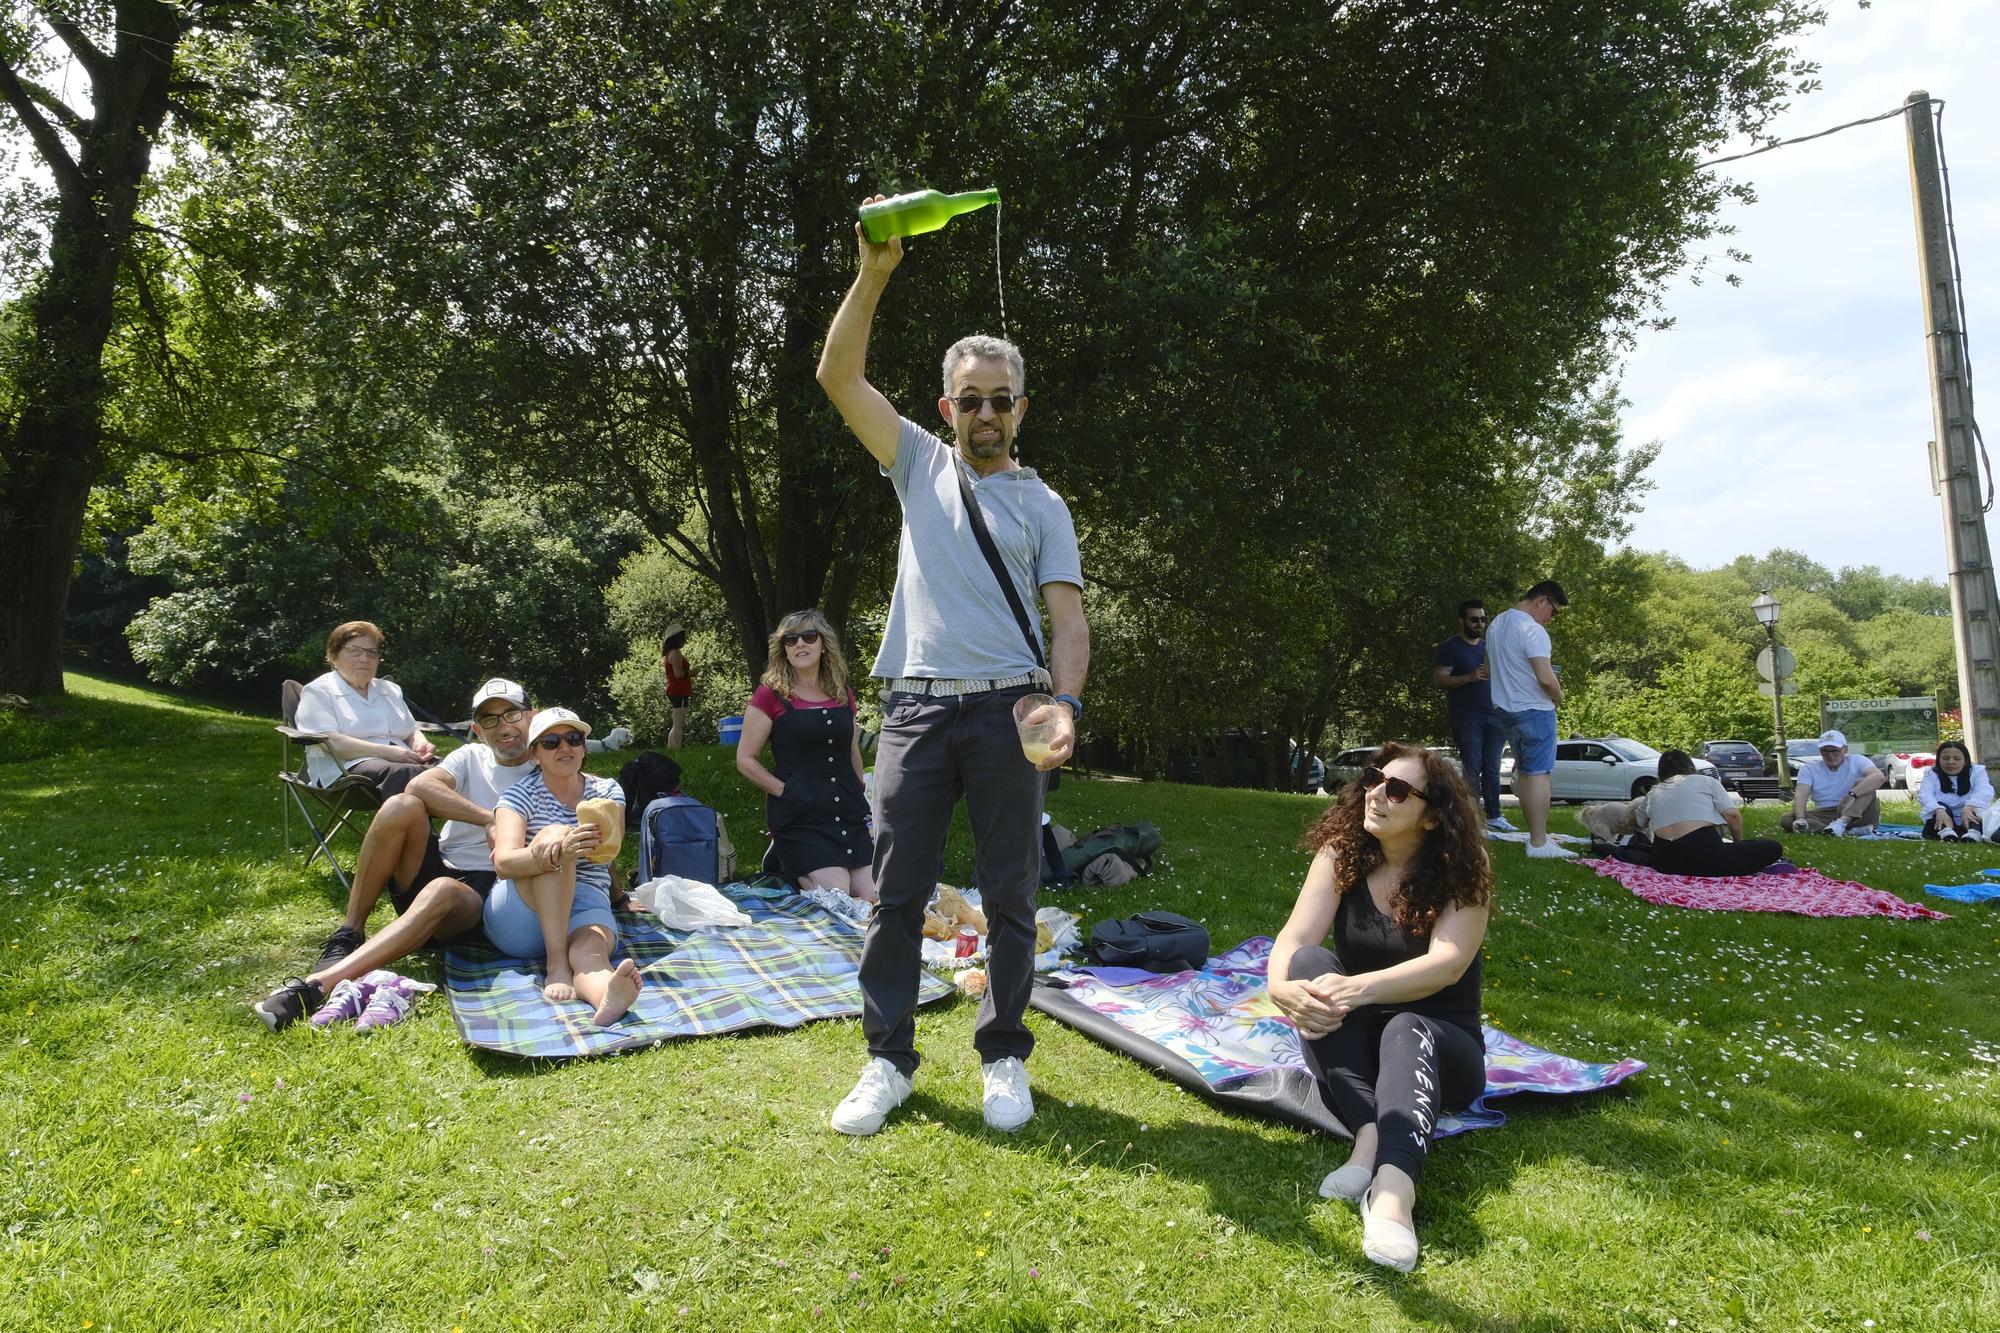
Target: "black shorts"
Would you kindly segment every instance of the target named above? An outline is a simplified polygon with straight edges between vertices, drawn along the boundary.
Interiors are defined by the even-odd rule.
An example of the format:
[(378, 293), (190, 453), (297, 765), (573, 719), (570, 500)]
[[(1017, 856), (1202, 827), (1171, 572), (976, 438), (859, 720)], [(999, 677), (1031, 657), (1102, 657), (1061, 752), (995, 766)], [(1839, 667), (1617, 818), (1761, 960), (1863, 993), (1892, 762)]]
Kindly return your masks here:
[(406, 886), (392, 882), (389, 886), (389, 894), (396, 913), (400, 916), (408, 911), (421, 891), (435, 879), (443, 878), (454, 879), (466, 884), (483, 900), (488, 896), (497, 878), (496, 872), (490, 870), (464, 870), (452, 867), (444, 861), (436, 834), (433, 830), (428, 836), (423, 860), (412, 882)]

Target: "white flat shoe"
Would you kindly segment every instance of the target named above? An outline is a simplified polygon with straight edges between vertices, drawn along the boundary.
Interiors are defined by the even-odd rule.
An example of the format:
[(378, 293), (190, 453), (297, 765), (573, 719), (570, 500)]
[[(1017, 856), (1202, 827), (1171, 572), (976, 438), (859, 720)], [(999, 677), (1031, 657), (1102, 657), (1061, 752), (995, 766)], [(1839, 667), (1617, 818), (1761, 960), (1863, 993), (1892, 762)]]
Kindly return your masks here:
[(1366, 1257), (1377, 1264), (1405, 1273), (1413, 1271), (1419, 1260), (1419, 1244), (1414, 1230), (1399, 1223), (1377, 1218), (1371, 1213), (1372, 1187), (1361, 1199), (1361, 1215), (1364, 1226), (1362, 1250)]
[(1349, 1163), (1331, 1172), (1321, 1182), (1319, 1193), (1323, 1199), (1336, 1199), (1357, 1204), (1367, 1191), (1372, 1181), (1372, 1172)]

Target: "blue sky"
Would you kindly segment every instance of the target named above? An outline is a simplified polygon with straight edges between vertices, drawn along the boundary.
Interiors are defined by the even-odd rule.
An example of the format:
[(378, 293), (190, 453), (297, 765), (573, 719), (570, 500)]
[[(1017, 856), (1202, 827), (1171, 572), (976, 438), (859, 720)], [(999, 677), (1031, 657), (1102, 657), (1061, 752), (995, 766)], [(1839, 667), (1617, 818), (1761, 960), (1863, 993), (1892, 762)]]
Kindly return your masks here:
[[(1905, 131), (1899, 117), (1717, 168), (1755, 186), (1759, 202), (1726, 210), (1738, 234), (1709, 243), (1714, 265), (1698, 286), (1683, 274), (1666, 291), (1663, 312), (1677, 321), (1670, 331), (1643, 334), (1626, 364), (1624, 430), (1629, 441), (1659, 440), (1663, 447), (1629, 545), (1672, 553), (1701, 568), (1786, 545), (1834, 569), (1871, 564), (1891, 573), (1942, 580), (1948, 570), (1940, 506), (1930, 489), (1926, 445), (1933, 435)], [(1821, 64), (1822, 90), (1796, 99), (1770, 130), (1785, 139), (1895, 108), (1914, 89), (1945, 99), (1944, 127), (1976, 380), (1984, 390), (1990, 447), (2000, 454), (2000, 4), (1992, 0), (1881, 0), (1864, 10), (1852, 0), (1826, 0), (1830, 21), (1804, 38), (1801, 54)], [(1721, 281), (1729, 243), (1751, 252), (1739, 287)]]

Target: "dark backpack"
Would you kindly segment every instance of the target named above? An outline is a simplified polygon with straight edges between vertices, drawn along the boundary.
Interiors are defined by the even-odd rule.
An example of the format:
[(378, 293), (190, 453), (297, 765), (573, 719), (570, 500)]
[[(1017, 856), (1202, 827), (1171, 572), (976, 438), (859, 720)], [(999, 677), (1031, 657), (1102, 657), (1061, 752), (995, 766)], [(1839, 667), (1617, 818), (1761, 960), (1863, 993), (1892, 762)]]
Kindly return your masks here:
[(1153, 856), (1163, 845), (1163, 834), (1150, 822), (1103, 827), (1063, 851), (1064, 859), (1072, 874), (1080, 874), (1086, 866), (1107, 852), (1114, 853), (1131, 864), (1139, 875), (1150, 874)]
[(1138, 968), (1159, 973), (1170, 973), (1204, 968), (1208, 957), (1209, 935), (1205, 927), (1181, 915), (1165, 911), (1149, 911), (1121, 920), (1102, 920), (1093, 927), (1085, 954), (1103, 965)]
[(638, 829), (645, 811), (654, 800), (665, 796), (680, 795), (683, 770), (674, 759), (653, 751), (641, 751), (622, 767), (618, 780), (625, 793), (626, 828), (628, 832)]
[(727, 880), (719, 859), (722, 840), (721, 823), (717, 813), (691, 796), (675, 795), (657, 798), (644, 809), (639, 860), (639, 875), (643, 882), (669, 874), (718, 886)]

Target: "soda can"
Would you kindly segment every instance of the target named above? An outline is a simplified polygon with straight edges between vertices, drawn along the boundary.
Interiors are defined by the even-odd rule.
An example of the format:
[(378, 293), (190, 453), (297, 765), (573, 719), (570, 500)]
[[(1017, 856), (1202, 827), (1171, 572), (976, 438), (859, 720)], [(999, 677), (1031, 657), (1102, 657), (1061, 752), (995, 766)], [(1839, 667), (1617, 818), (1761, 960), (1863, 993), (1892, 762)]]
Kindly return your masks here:
[(959, 958), (970, 958), (977, 952), (979, 941), (978, 932), (967, 926), (959, 931), (956, 940), (955, 956)]

